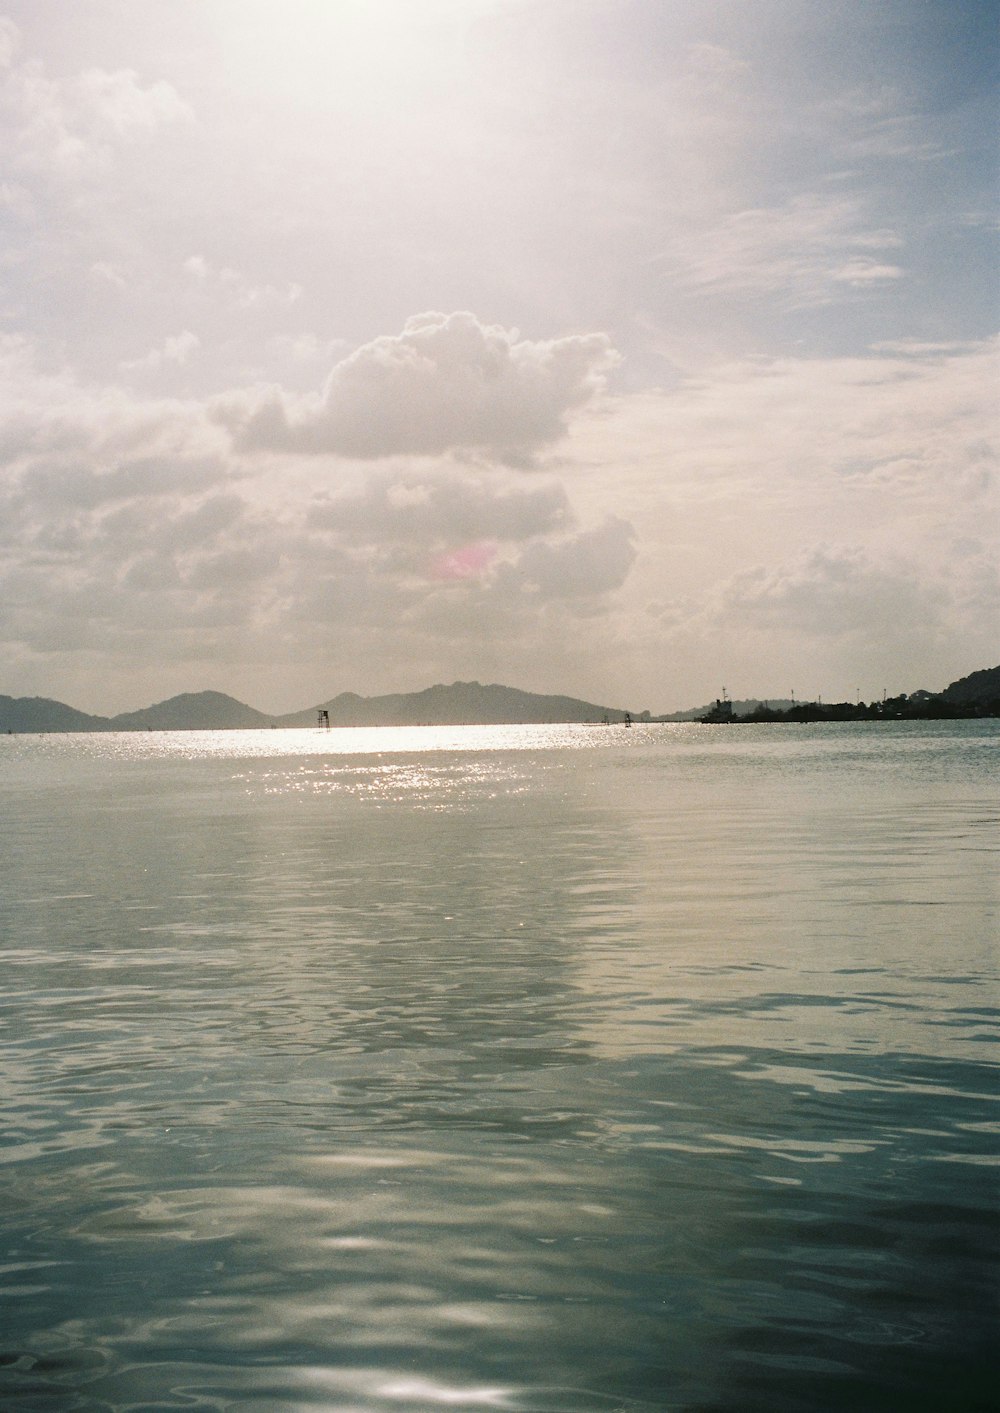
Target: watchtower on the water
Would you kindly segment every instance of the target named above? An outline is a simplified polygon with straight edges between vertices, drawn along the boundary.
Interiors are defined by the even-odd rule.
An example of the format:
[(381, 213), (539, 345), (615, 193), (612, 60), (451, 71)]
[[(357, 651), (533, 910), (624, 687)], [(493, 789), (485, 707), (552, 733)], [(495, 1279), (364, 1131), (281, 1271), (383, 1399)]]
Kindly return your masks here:
[(330, 719), (328, 709), (318, 709), (318, 720), (317, 724), (319, 729), (330, 729)]

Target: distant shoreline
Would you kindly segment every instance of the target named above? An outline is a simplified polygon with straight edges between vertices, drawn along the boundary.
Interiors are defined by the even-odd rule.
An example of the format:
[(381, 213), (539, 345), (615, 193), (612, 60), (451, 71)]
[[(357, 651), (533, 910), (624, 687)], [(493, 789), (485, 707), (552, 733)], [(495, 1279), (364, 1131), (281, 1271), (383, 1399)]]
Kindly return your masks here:
[[(217, 732), (264, 731), (282, 732), (307, 731), (331, 736), (343, 731), (374, 730), (380, 731), (435, 730), (467, 727), (485, 729), (516, 727), (575, 726), (598, 730), (611, 728), (628, 729), (623, 722), (551, 720), (514, 721), (387, 722), (300, 726), (274, 723), (265, 726), (186, 726), (72, 727), (0, 727), (0, 736), (24, 737), (58, 735), (137, 735)], [(936, 721), (1000, 720), (1000, 710), (960, 710), (951, 712), (867, 713), (843, 716), (799, 712), (733, 715), (729, 717), (661, 718), (653, 717), (632, 722), (634, 726), (673, 726), (848, 725), (855, 724), (890, 725)]]
[(843, 724), (855, 722), (883, 722), (994, 719), (1000, 716), (1000, 703), (955, 705), (945, 702), (938, 706), (919, 706), (909, 709), (880, 704), (845, 709), (838, 706), (827, 708), (817, 705), (800, 706), (781, 711), (764, 708), (748, 713), (725, 713), (714, 710), (696, 719), (698, 724), (729, 725), (794, 724)]
[(607, 706), (563, 695), (533, 693), (502, 685), (457, 681), (449, 685), (438, 684), (420, 691), (366, 698), (349, 691), (295, 713), (269, 715), (218, 691), (183, 693), (143, 709), (109, 717), (89, 714), (50, 698), (0, 696), (0, 734), (104, 733), (187, 730), (341, 728), (586, 724), (594, 726), (632, 724), (771, 724), (903, 720), (957, 720), (1000, 716), (1000, 666), (975, 672), (937, 693), (925, 691), (888, 697), (874, 703), (770, 702), (754, 699), (734, 701), (724, 695), (711, 706), (654, 715), (649, 710)]

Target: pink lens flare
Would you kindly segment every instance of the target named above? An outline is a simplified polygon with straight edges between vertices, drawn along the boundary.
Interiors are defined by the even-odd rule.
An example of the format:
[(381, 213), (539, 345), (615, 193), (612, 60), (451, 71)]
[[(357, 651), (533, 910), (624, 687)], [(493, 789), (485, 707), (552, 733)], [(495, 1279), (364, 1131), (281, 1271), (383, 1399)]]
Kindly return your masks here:
[(495, 545), (482, 542), (474, 542), (437, 557), (431, 563), (429, 571), (430, 577), (439, 580), (459, 580), (471, 578), (481, 574), (486, 570), (496, 557), (497, 549)]

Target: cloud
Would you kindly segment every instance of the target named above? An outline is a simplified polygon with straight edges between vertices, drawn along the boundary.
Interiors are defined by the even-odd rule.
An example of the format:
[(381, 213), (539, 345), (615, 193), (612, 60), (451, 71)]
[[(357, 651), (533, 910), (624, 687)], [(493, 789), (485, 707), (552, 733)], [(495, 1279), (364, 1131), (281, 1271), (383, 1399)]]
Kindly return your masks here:
[(887, 264), (868, 259), (855, 259), (836, 269), (830, 270), (830, 278), (834, 281), (860, 287), (902, 278), (905, 272), (901, 267)]
[(203, 406), (193, 401), (142, 396), (121, 386), (82, 383), (69, 369), (46, 367), (33, 346), (23, 339), (0, 337), (0, 468), (6, 468), (6, 486), (11, 487), (11, 477), (40, 464), (89, 467), (99, 474), (112, 465), (141, 458), (174, 458), (179, 464), (193, 458), (203, 463), (228, 449), (228, 438), (205, 414)]
[[(954, 519), (966, 502), (975, 504), (988, 484), (998, 454), (996, 400), (1000, 343), (987, 341), (962, 343), (893, 341), (853, 357), (749, 359), (714, 365), (663, 394), (642, 394), (613, 404), (609, 417), (586, 419), (566, 450), (570, 456), (592, 455), (606, 465), (627, 465), (633, 455), (642, 455), (647, 499), (657, 466), (663, 495), (700, 507), (714, 496), (753, 495), (756, 503), (793, 502), (800, 511), (852, 523), (865, 497), (879, 495), (878, 521), (891, 509), (892, 517)], [(643, 493), (641, 486), (619, 474), (622, 499)], [(868, 527), (875, 523), (866, 505)]]
[(880, 85), (873, 88), (840, 93), (817, 106), (817, 117), (825, 121), (831, 132), (835, 149), (852, 162), (860, 160), (923, 162), (937, 161), (951, 155), (939, 140), (925, 136), (922, 132), (920, 114), (907, 110), (905, 96), (893, 86)]
[[(438, 661), (440, 677), (449, 674), (448, 657), (482, 653), (484, 643), (507, 643), (512, 652), (545, 614), (568, 657), (577, 639), (572, 620), (593, 614), (628, 574), (634, 555), (631, 528), (614, 521), (578, 529), (565, 489), (552, 478), (526, 480), (514, 469), (430, 458), (345, 467), (341, 479), (318, 493), (312, 467), (290, 472), (264, 461), (249, 470), (231, 456), (226, 436), (204, 419), (199, 403), (157, 400), (78, 383), (69, 373), (40, 372), (28, 347), (11, 339), (1, 350), (9, 376), (0, 403), (0, 442), (6, 433), (8, 460), (0, 485), (0, 640), (14, 672), (30, 672), (44, 692), (52, 673), (61, 680), (53, 695), (73, 697), (74, 673), (109, 675), (161, 669), (179, 691), (201, 676), (200, 664), (257, 661), (280, 697), (282, 672), (329, 659), (364, 660), (379, 674), (397, 672), (415, 641), (424, 655), (416, 686)], [(244, 690), (256, 702), (267, 692), (257, 681)], [(186, 339), (171, 350), (185, 357)]]
[(201, 339), (189, 330), (184, 330), (176, 335), (168, 336), (160, 346), (152, 349), (140, 359), (123, 361), (120, 365), (121, 369), (128, 372), (143, 371), (157, 371), (165, 365), (179, 366), (185, 364), (193, 353), (201, 347)]
[(413, 546), (422, 556), (429, 552), (450, 553), (455, 546), (474, 541), (495, 541), (514, 545), (539, 535), (564, 532), (572, 518), (565, 490), (557, 482), (527, 486), (498, 480), (498, 476), (431, 466), (426, 469), (370, 474), (357, 484), (335, 496), (325, 495), (315, 498), (308, 513), (308, 527), (336, 536), (353, 545), (391, 544)]
[(821, 640), (853, 635), (880, 641), (891, 633), (934, 632), (941, 624), (942, 612), (937, 586), (928, 584), (918, 565), (897, 560), (875, 561), (861, 548), (820, 546), (802, 552), (792, 560), (773, 566), (758, 566), (735, 576), (716, 590), (715, 601), (719, 611), (747, 626), (761, 630), (799, 633)]
[(203, 256), (196, 254), (187, 258), (182, 265), (184, 272), (204, 287), (213, 287), (224, 294), (228, 302), (240, 309), (251, 310), (287, 307), (300, 300), (304, 291), (302, 285), (296, 282), (290, 282), (282, 286), (270, 284), (253, 284), (238, 270), (225, 265), (215, 270)]
[[(606, 415), (582, 419), (567, 442), (566, 456), (614, 474), (617, 501), (637, 523), (639, 553), (628, 582), (629, 618), (622, 626), (634, 672), (643, 662), (681, 664), (684, 678), (704, 682), (704, 700), (724, 682), (741, 684), (740, 693), (785, 691), (790, 681), (824, 691), (939, 686), (995, 656), (998, 615), (996, 525), (1000, 523), (996, 400), (997, 344), (902, 340), (857, 357), (756, 359), (714, 367), (664, 393), (615, 399)], [(600, 502), (585, 497), (589, 482), (578, 480), (577, 509), (594, 514)]]
[[(991, 152), (985, 45), (920, 6), (845, 26), (838, 11), (765, 0), (755, 6), (511, 2), (464, 22), (467, 5), (451, 0), (453, 18), (339, 49), (344, 7), (300, 4), (301, 26), (267, 5), (192, 6), (56, 6), (13, 0), (25, 34), (0, 21), (0, 116), (10, 147), (1, 189), (5, 325), (25, 341), (0, 340), (0, 572), (8, 584), (4, 690), (137, 697), (193, 687), (214, 657), (219, 688), (309, 700), (304, 684), (374, 690), (474, 674), (607, 699), (601, 682), (627, 686), (653, 705), (687, 705), (751, 675), (766, 688), (871, 665), (890, 686), (933, 685), (989, 660), (995, 648), (996, 369), (989, 331)], [(908, 602), (921, 621), (902, 650), (895, 615)], [(40, 670), (24, 642), (64, 645)], [(619, 349), (628, 361), (607, 388)]]
[(902, 240), (896, 231), (865, 226), (860, 205), (853, 200), (801, 193), (780, 206), (744, 208), (727, 215), (712, 228), (674, 242), (664, 255), (663, 268), (688, 289), (719, 293), (778, 296), (790, 308), (828, 303), (838, 297), (838, 286), (868, 288), (901, 279), (905, 270), (866, 252), (901, 248)]
[(243, 451), (280, 451), (373, 459), (399, 454), (437, 455), (452, 450), (481, 450), (503, 461), (521, 462), (565, 433), (568, 414), (592, 399), (603, 388), (605, 376), (617, 359), (605, 334), (572, 335), (548, 341), (520, 340), (516, 332), (482, 324), (470, 312), (426, 313), (409, 319), (400, 335), (378, 337), (335, 366), (320, 397), (295, 398), (279, 389), (219, 400), (216, 415), (231, 428), (237, 447)]
[(8, 17), (0, 17), (0, 70), (11, 68), (20, 43), (20, 35), (17, 26)]
[(497, 556), (497, 546), (484, 542), (472, 542), (433, 558), (429, 568), (430, 578), (442, 580), (463, 580), (481, 576), (488, 569)]
[(17, 62), (18, 30), (6, 20), (0, 29), (0, 74), (4, 74), (0, 96), (12, 136), (11, 147), (14, 166), (78, 181), (105, 169), (115, 151), (158, 130), (193, 119), (193, 111), (171, 84), (161, 79), (144, 86), (134, 69), (109, 70), (94, 68), (66, 77), (50, 77), (39, 61)]
[(39, 458), (7, 489), (4, 504), (6, 513), (17, 526), (43, 519), (53, 523), (62, 516), (116, 502), (144, 503), (151, 510), (160, 499), (204, 491), (223, 478), (218, 464), (168, 457), (141, 457), (123, 460), (106, 469), (94, 466), (84, 459)]
[(80, 111), (88, 123), (126, 139), (165, 124), (191, 120), (193, 112), (170, 84), (161, 79), (143, 88), (136, 72), (132, 68), (113, 71), (90, 69), (78, 75), (70, 91), (76, 99)]
[(92, 278), (118, 289), (126, 289), (127, 281), (121, 273), (112, 263), (105, 261), (97, 261), (92, 264), (89, 272)]
[(583, 599), (605, 595), (621, 587), (628, 576), (636, 557), (635, 541), (637, 533), (635, 527), (625, 520), (610, 515), (600, 526), (570, 538), (553, 542), (541, 541), (527, 546), (506, 573), (504, 582), (544, 599)]
[(672, 606), (660, 619), (663, 646), (673, 659), (705, 655), (738, 695), (785, 694), (797, 684), (801, 695), (877, 696), (885, 685), (894, 690), (939, 689), (974, 664), (994, 661), (996, 643), (995, 626), (1000, 609), (1000, 576), (996, 553), (979, 547), (955, 554), (947, 565), (929, 559), (903, 538), (895, 551), (858, 543), (809, 542), (794, 552), (742, 567), (683, 605)]

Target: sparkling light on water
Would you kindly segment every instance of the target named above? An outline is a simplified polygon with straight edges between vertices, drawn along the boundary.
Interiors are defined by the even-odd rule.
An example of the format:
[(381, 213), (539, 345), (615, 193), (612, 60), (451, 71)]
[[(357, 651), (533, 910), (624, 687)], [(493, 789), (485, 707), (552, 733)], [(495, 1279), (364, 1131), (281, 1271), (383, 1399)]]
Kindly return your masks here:
[(4, 1409), (307, 1408), (412, 1413), (439, 1407), (561, 1413), (605, 1411), (986, 1407), (990, 1391), (996, 1263), (998, 743), (989, 723), (813, 728), (590, 727), (422, 728), (404, 732), (228, 732), (1, 738), (0, 1075), (6, 1121), (0, 1168), (5, 1237), (0, 1397)]

